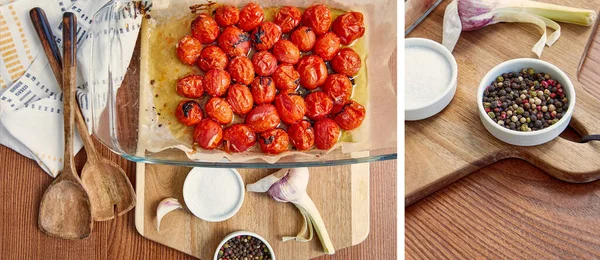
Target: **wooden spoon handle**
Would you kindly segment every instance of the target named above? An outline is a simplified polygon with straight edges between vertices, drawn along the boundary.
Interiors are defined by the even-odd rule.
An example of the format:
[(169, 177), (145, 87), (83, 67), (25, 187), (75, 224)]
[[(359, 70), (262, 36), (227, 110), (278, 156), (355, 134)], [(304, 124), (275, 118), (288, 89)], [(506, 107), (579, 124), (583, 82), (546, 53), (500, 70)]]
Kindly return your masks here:
[(71, 173), (76, 171), (65, 170), (69, 167), (75, 169), (74, 163), (73, 142), (74, 108), (76, 81), (76, 43), (74, 42), (77, 24), (75, 14), (68, 12), (63, 14), (62, 30), (63, 34), (63, 52), (64, 54), (62, 63), (64, 64), (62, 82), (63, 87), (64, 113), (64, 134), (65, 138), (64, 165), (63, 173), (69, 172)]
[[(62, 58), (55, 40), (54, 41), (54, 36), (43, 9), (37, 7), (30, 10), (30, 16), (33, 24), (42, 44), (43, 48), (56, 79), (62, 90)], [(86, 151), (88, 160), (92, 162), (97, 161), (99, 158), (91, 137), (88, 133), (88, 129), (80, 109), (78, 107), (75, 111), (75, 122), (77, 125), (79, 133)]]

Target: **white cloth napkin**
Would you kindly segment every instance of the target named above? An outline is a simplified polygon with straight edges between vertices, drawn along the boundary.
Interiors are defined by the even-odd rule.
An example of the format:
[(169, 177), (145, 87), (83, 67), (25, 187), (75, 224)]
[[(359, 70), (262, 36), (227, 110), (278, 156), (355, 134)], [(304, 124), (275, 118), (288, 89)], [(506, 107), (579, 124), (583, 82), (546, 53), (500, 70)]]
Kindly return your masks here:
[[(0, 143), (29, 158), (34, 159), (52, 178), (57, 176), (63, 165), (64, 142), (62, 93), (49, 65), (47, 59), (29, 16), (29, 11), (35, 7), (41, 7), (45, 12), (60, 50), (62, 51), (62, 38), (61, 22), (64, 11), (76, 13), (78, 26), (77, 35), (77, 57), (78, 61), (77, 86), (77, 98), (90, 132), (91, 126), (90, 119), (91, 115), (88, 94), (91, 65), (90, 59), (92, 36), (90, 29), (93, 16), (108, 0), (15, 0), (0, 0), (0, 63)], [(123, 49), (122, 62), (129, 64), (141, 22), (141, 16), (123, 13), (119, 15), (120, 24), (126, 24), (131, 29), (118, 37), (130, 38), (125, 41), (121, 41)], [(78, 152), (83, 145), (76, 133), (73, 151)], [(113, 77), (122, 79), (124, 72), (113, 72)], [(130, 4), (128, 0), (121, 0), (117, 5)], [(107, 37), (105, 32), (94, 37)], [(97, 45), (93, 48), (109, 48)]]

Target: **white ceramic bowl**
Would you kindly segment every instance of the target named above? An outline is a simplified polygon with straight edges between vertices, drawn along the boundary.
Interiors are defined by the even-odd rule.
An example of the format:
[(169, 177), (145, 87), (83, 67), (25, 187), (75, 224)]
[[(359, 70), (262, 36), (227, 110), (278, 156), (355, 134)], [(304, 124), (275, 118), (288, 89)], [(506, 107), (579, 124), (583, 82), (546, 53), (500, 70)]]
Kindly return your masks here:
[(218, 260), (218, 254), (221, 247), (230, 239), (236, 236), (251, 236), (257, 238), (263, 242), (265, 244), (269, 251), (271, 258), (271, 259), (276, 260), (275, 255), (271, 246), (264, 238), (257, 234), (252, 232), (246, 231), (237, 231), (228, 235), (220, 242), (215, 251), (214, 258), (212, 259), (217, 260)]
[[(515, 59), (504, 62), (496, 66), (485, 75), (480, 83), (477, 93), (477, 104), (481, 121), (487, 130), (494, 136), (502, 141), (513, 145), (524, 146), (532, 146), (545, 143), (557, 137), (568, 125), (573, 114), (576, 101), (576, 94), (572, 82), (564, 72), (554, 65), (542, 60), (529, 58), (523, 58), (519, 59)], [(569, 106), (567, 111), (557, 123), (541, 130), (526, 132), (515, 131), (501, 127), (490, 118), (485, 111), (483, 105), (483, 94), (485, 90), (496, 78), (504, 73), (519, 71), (525, 68), (532, 68), (537, 72), (544, 72), (550, 74), (552, 79), (556, 80), (562, 85), (566, 95), (569, 99)]]
[[(442, 91), (438, 97), (432, 97), (431, 101), (421, 106), (412, 108), (405, 108), (405, 120), (410, 121), (421, 120), (432, 116), (442, 111), (452, 100), (455, 94), (457, 86), (457, 81), (458, 67), (455, 59), (451, 52), (444, 46), (432, 40), (421, 38), (407, 38), (405, 41), (405, 48), (414, 47), (426, 47), (441, 54), (447, 60), (450, 65), (451, 71), (451, 79), (448, 85), (443, 92)], [(410, 64), (406, 62), (405, 66), (410, 66)]]
[[(237, 213), (243, 204), (245, 189), (243, 180), (237, 170), (230, 168), (206, 168), (194, 167), (188, 174), (184, 182), (183, 189), (183, 197), (187, 207), (196, 217), (209, 222), (219, 222), (229, 219)], [(230, 208), (223, 211), (217, 212), (219, 209), (203, 203), (217, 203), (218, 198), (223, 198), (235, 200), (235, 204)], [(230, 185), (233, 189), (224, 189), (225, 185)], [(217, 178), (222, 177), (222, 179)]]

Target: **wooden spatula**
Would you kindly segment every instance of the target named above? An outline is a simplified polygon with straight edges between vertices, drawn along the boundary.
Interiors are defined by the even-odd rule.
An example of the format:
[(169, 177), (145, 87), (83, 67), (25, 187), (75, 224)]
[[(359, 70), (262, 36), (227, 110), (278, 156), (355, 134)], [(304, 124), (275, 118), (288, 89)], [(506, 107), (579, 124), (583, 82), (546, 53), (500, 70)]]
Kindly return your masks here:
[[(136, 202), (134, 190), (124, 171), (115, 163), (99, 156), (94, 146), (91, 136), (87, 134), (88, 130), (83, 117), (79, 108), (75, 107), (75, 119), (87, 156), (87, 161), (81, 173), (81, 179), (89, 195), (92, 207), (92, 216), (95, 221), (103, 221), (112, 219), (117, 215), (125, 214), (135, 206)], [(30, 12), (31, 19), (41, 41), (45, 52), (58, 83), (62, 81), (62, 67), (60, 55), (43, 9), (38, 8), (33, 8)]]
[(67, 239), (81, 239), (86, 238), (90, 235), (92, 228), (92, 217), (90, 199), (77, 174), (74, 162), (73, 146), (74, 128), (74, 116), (76, 77), (76, 46), (75, 37), (77, 28), (75, 14), (68, 12), (63, 15), (63, 48), (64, 56), (63, 63), (65, 67), (62, 79), (64, 106), (64, 136), (65, 140), (64, 163), (63, 169), (59, 175), (44, 193), (40, 206), (38, 225), (43, 232), (56, 237)]

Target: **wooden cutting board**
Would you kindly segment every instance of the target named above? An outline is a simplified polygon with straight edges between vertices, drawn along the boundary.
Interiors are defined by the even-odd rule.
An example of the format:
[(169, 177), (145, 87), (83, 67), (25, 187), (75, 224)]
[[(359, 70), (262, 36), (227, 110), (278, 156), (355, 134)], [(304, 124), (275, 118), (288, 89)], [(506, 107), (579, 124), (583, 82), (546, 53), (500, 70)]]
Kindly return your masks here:
[[(510, 59), (526, 57), (537, 57), (530, 50), (541, 35), (539, 28), (526, 24), (507, 23), (488, 26), (479, 30), (463, 33), (453, 53), (458, 64), (458, 86), (455, 97), (448, 107), (436, 116), (424, 120), (405, 123), (405, 173), (405, 201), (407, 206), (470, 173), (495, 162), (507, 158), (518, 158), (528, 161), (556, 178), (570, 182), (589, 182), (600, 178), (600, 142), (578, 143), (559, 137), (548, 143), (533, 147), (518, 147), (503, 143), (488, 133), (480, 121), (477, 110), (476, 97), (477, 88), (482, 77), (491, 69), (500, 63)], [(545, 47), (541, 59), (556, 65), (568, 74), (575, 85), (577, 96), (575, 110), (570, 126), (582, 136), (600, 133), (600, 94), (587, 92), (577, 79), (576, 74), (578, 65), (588, 39), (592, 33), (592, 28), (566, 24), (562, 24), (562, 37), (551, 47)], [(446, 0), (439, 6), (414, 30), (406, 37), (422, 37), (441, 42), (443, 16), (446, 6), (452, 1)], [(550, 2), (575, 7), (596, 9), (600, 4), (598, 0), (574, 1), (547, 0)]]
[[(254, 193), (246, 192), (244, 202), (238, 213), (230, 219), (220, 223), (209, 223), (194, 217), (187, 209), (173, 211), (162, 219), (160, 231), (156, 231), (156, 207), (163, 198), (175, 197), (183, 204), (182, 189), (184, 181), (191, 168), (137, 163), (136, 180), (137, 204), (135, 218), (137, 231), (144, 237), (201, 259), (212, 259), (215, 249), (223, 238), (231, 232), (242, 230), (255, 232), (268, 240), (275, 252), (277, 259), (308, 259), (323, 255), (322, 248), (316, 233), (312, 241), (305, 243), (291, 241), (281, 242), (283, 236), (295, 236), (301, 228), (303, 221), (298, 209), (290, 203), (279, 203), (262, 193)], [(360, 243), (365, 240), (369, 232), (369, 164), (363, 164), (329, 167), (310, 168), (308, 192), (322, 216), (336, 251)], [(238, 169), (246, 184), (254, 182), (277, 170), (273, 169)]]

